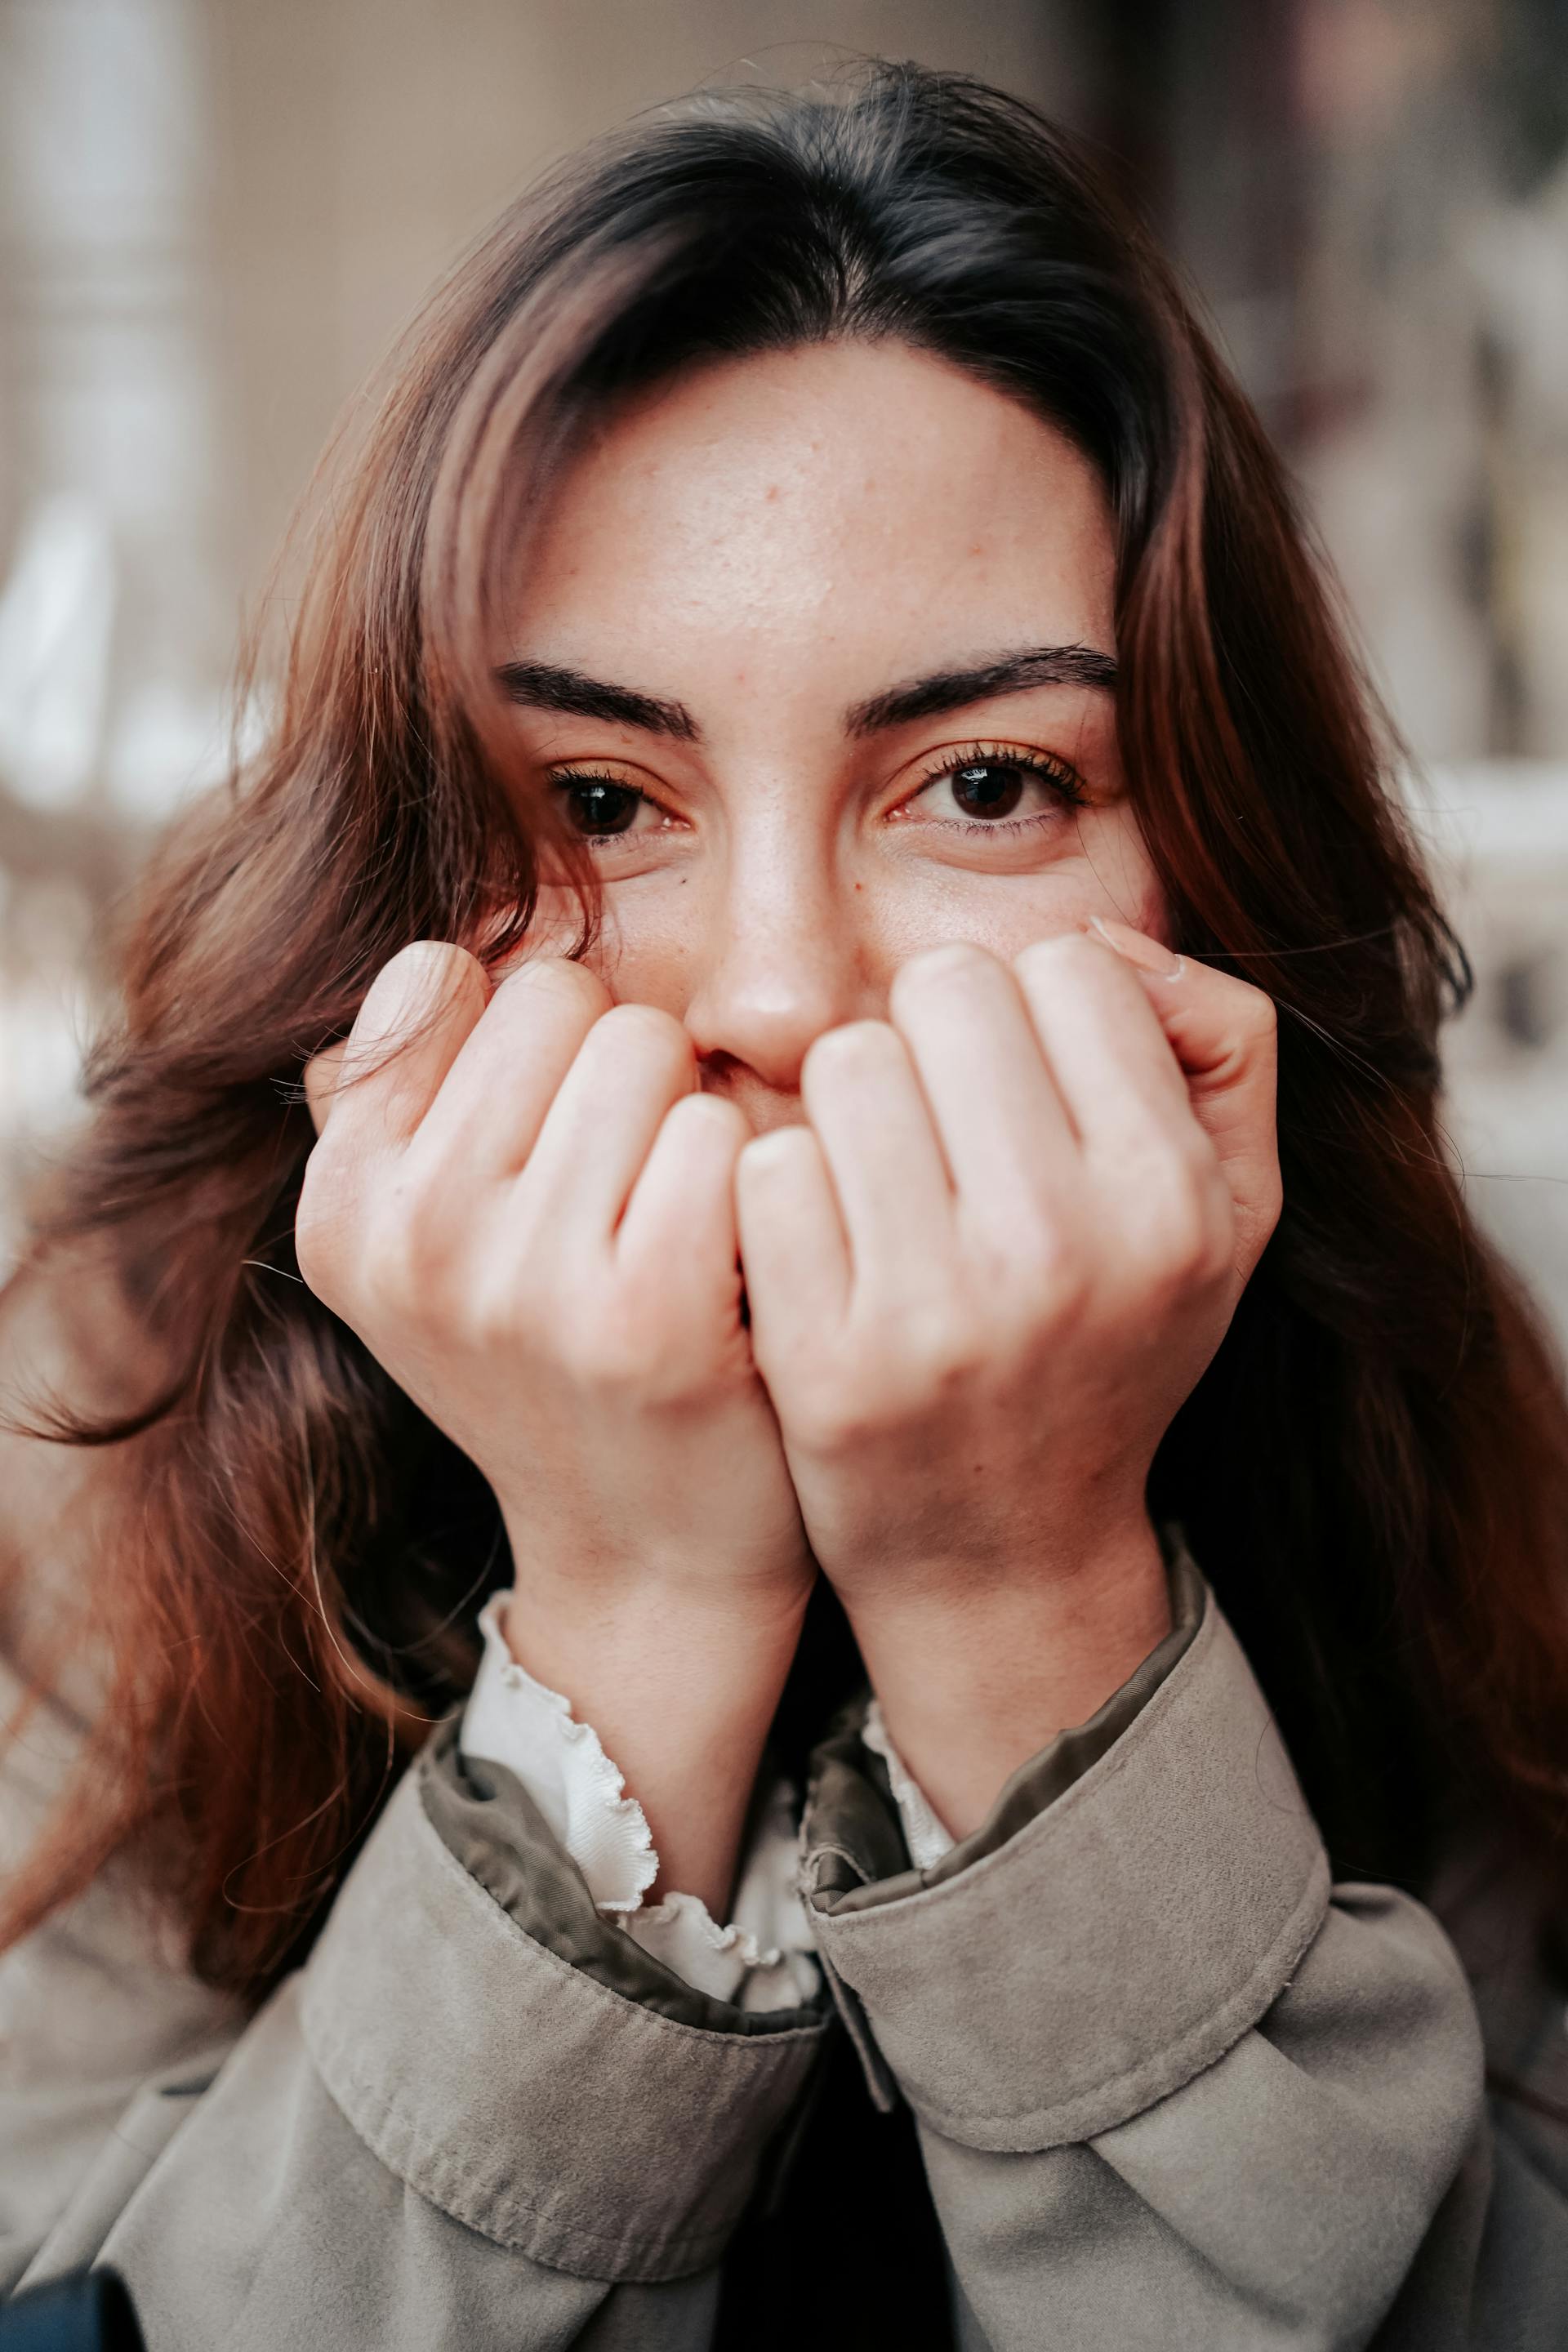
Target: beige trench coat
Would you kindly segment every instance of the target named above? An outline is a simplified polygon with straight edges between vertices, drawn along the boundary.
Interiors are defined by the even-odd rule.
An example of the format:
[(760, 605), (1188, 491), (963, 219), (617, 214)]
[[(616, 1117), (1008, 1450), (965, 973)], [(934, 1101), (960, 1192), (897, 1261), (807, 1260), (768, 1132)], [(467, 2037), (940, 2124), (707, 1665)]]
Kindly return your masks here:
[[(1536, 1974), (1531, 1919), (1497, 1892), (1435, 1912), (1383, 1885), (1330, 1884), (1328, 1862), (1245, 1655), (1185, 1557), (1176, 1562), (1177, 1630), (1103, 1711), (1016, 1774), (984, 1827), (923, 1874), (909, 1869), (880, 1771), (847, 1725), (819, 1750), (803, 1831), (804, 1883), (829, 1989), (820, 2007), (751, 2016), (689, 1990), (597, 1917), (583, 1882), (510, 1777), (462, 1760), (449, 1726), (405, 1776), (341, 1887), (310, 1961), (250, 2017), (194, 1984), (114, 1874), (0, 1964), (0, 2265), (10, 2286), (102, 2260), (126, 2276), (154, 2352), (429, 2352), (432, 2347), (700, 2352), (712, 2342), (726, 2250), (744, 2211), (778, 2191), (799, 2144), (794, 2128), (828, 2037), (852, 2036), (867, 2098), (911, 2109), (945, 2253), (954, 2341), (994, 2352), (1385, 2347), (1385, 2352), (1531, 2352), (1568, 2346), (1568, 2131), (1524, 2099), (1487, 2100), (1483, 2050), (1537, 2100), (1568, 2106), (1563, 1999)], [(70, 1752), (71, 1725), (38, 1716), (9, 1759), (1, 1796), (9, 1841), (24, 1843)], [(831, 2343), (832, 2285), (802, 2271), (797, 2341)]]

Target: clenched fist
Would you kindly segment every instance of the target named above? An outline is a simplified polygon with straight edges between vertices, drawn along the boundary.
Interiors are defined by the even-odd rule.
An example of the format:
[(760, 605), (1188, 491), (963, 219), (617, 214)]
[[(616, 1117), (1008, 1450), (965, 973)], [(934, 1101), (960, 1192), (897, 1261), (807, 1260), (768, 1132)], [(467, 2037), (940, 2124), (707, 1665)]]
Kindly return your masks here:
[(1158, 1441), (1215, 1350), (1279, 1212), (1272, 1006), (1262, 993), (1119, 928), (1112, 946), (1073, 932), (1030, 946), (1010, 968), (973, 946), (921, 954), (896, 975), (888, 1021), (856, 1023), (822, 1036), (806, 1057), (802, 1093), (809, 1122), (748, 1143), (739, 1173), (742, 1236), (758, 1363), (773, 1401), (814, 1553), (844, 1598), (894, 1732), (931, 1795), (970, 1826), (1006, 1772), (1058, 1727), (1084, 1719), (1145, 1655), (1169, 1622), (1162, 1565), (1143, 1497)]
[(626, 1579), (679, 1591), (794, 1591), (810, 1570), (772, 1411), (754, 1374), (743, 1317), (732, 1199), (734, 1166), (748, 1129), (732, 1106), (696, 1092), (693, 1048), (679, 1023), (656, 1010), (612, 1003), (602, 983), (578, 962), (525, 962), (491, 992), (479, 962), (458, 947), (422, 942), (402, 950), (375, 979), (328, 1089), (314, 1084), (323, 1129), (306, 1172), (296, 1232), (301, 1273), (414, 1400), (479, 1465), (501, 1500), (524, 1585), (549, 1571), (601, 1595)]

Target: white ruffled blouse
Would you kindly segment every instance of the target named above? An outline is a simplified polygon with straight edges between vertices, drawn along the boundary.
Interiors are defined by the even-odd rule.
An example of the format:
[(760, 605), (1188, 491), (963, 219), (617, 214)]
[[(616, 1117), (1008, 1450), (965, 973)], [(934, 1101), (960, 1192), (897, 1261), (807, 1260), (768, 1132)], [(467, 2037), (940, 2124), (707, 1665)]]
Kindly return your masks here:
[[(591, 1726), (575, 1718), (569, 1698), (537, 1682), (511, 1654), (501, 1628), (510, 1592), (492, 1595), (479, 1618), (485, 1650), (462, 1724), (463, 1754), (501, 1765), (517, 1777), (583, 1874), (600, 1913), (694, 1988), (752, 2011), (794, 2006), (812, 1999), (821, 1982), (798, 1881), (794, 1789), (781, 1777), (772, 1787), (743, 1856), (729, 1925), (719, 1927), (700, 1897), (677, 1892), (650, 1906), (643, 1901), (660, 1867), (647, 1818)], [(921, 1868), (938, 1861), (953, 1843), (895, 1751), (874, 1700), (861, 1733), (865, 1745), (884, 1759), (911, 1859)]]

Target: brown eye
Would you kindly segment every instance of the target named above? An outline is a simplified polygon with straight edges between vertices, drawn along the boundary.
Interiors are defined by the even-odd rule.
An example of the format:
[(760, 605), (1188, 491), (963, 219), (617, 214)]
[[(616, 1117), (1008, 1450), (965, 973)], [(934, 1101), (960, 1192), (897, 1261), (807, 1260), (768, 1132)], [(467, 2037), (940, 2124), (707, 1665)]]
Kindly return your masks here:
[(975, 837), (987, 830), (1051, 824), (1085, 801), (1073, 770), (1047, 755), (1007, 751), (994, 751), (979, 743), (947, 754), (900, 813), (930, 824), (965, 827)]
[(562, 794), (568, 821), (584, 838), (610, 835), (626, 832), (634, 822), (644, 795), (634, 788), (605, 778), (566, 778), (556, 787)]
[(1028, 773), (1021, 763), (997, 760), (973, 762), (951, 772), (951, 786), (955, 805), (967, 816), (975, 818), (1005, 817), (1015, 813), (1024, 794)]

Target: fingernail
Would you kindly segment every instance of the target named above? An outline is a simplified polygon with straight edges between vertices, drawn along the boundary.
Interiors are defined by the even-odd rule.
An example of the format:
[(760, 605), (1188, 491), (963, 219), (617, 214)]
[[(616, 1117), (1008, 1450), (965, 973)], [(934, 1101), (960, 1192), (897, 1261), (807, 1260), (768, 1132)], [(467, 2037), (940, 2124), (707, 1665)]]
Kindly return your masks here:
[(1121, 923), (1109, 924), (1096, 915), (1088, 919), (1086, 929), (1093, 932), (1111, 950), (1152, 977), (1171, 982), (1180, 978), (1185, 968), (1185, 960), (1156, 941)]

